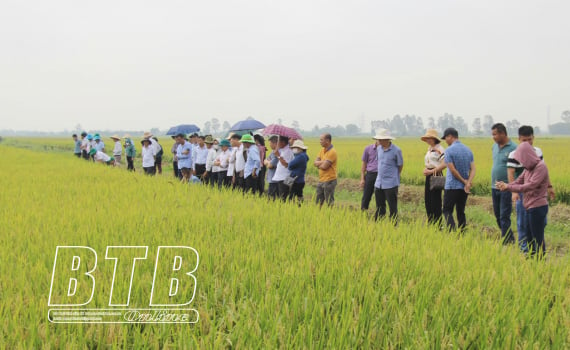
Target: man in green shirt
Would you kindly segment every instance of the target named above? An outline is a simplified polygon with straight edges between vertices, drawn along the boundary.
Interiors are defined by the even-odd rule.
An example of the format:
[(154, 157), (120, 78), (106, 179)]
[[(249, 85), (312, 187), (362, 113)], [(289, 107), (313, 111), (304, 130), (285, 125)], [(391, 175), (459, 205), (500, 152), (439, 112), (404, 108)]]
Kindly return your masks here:
[(515, 243), (511, 225), (512, 201), (512, 195), (509, 191), (502, 192), (494, 186), (499, 181), (508, 183), (507, 163), (509, 154), (516, 149), (517, 145), (511, 141), (507, 134), (506, 127), (501, 123), (497, 123), (492, 126), (492, 135), (495, 142), (492, 149), (493, 162), (492, 173), (492, 192), (493, 208), (497, 223), (501, 231), (501, 235), (503, 244)]

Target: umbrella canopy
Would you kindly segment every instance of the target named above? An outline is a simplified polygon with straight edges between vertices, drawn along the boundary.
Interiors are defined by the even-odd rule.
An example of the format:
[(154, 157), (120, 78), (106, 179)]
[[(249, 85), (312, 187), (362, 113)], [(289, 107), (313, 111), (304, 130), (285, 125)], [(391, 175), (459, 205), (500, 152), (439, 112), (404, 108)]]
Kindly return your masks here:
[(182, 125), (175, 126), (169, 129), (169, 130), (166, 135), (175, 135), (179, 133), (186, 134), (188, 134), (200, 131), (200, 128), (193, 124), (180, 124)]
[(262, 123), (256, 120), (252, 119), (246, 119), (248, 120), (243, 120), (238, 122), (231, 127), (229, 131), (248, 131), (260, 129), (267, 127)]
[(166, 135), (175, 135), (176, 133), (176, 126), (173, 126), (175, 127), (171, 127), (167, 132)]
[(263, 130), (263, 135), (277, 135), (286, 137), (296, 139), (302, 140), (303, 138), (295, 129), (276, 124), (272, 124), (268, 126)]

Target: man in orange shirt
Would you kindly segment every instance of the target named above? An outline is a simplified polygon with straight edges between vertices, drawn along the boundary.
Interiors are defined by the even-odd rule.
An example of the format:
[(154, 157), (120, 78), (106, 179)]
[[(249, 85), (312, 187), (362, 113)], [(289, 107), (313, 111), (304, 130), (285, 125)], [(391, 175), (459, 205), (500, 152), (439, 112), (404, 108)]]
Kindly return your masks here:
[(323, 148), (321, 150), (318, 156), (314, 162), (314, 166), (319, 169), (319, 180), (316, 191), (316, 202), (322, 207), (325, 200), (330, 207), (334, 204), (334, 193), (337, 183), (337, 154), (332, 144), (332, 136), (328, 133), (327, 133), (320, 136), (320, 143)]

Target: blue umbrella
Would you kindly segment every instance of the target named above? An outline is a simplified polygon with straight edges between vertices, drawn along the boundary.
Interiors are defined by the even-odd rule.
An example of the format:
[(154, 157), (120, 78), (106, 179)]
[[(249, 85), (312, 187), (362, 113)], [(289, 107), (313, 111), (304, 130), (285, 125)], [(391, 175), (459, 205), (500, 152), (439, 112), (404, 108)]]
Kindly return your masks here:
[(171, 127), (167, 132), (166, 135), (175, 135), (176, 133), (176, 128), (178, 127), (173, 126), (175, 127)]
[(248, 120), (243, 120), (238, 122), (230, 128), (230, 131), (242, 131), (247, 130), (247, 131), (260, 129), (265, 128), (264, 124), (256, 120), (252, 119), (246, 119)]
[(173, 127), (168, 130), (167, 135), (175, 135), (179, 133), (186, 134), (194, 133), (200, 131), (200, 128), (193, 124), (182, 124), (177, 126)]

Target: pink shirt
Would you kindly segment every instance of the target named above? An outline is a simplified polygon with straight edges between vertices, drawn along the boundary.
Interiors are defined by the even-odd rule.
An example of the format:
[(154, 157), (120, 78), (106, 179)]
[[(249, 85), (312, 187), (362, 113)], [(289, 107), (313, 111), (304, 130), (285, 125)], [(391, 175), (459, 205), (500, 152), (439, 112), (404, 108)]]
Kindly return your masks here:
[(507, 189), (512, 192), (521, 192), (524, 194), (523, 199), (523, 206), (527, 209), (535, 208), (548, 205), (548, 187), (550, 183), (548, 170), (544, 162), (537, 156), (533, 147), (526, 142), (522, 142), (517, 148), (515, 152), (514, 157), (525, 169), (521, 175), (513, 182), (508, 185)]

